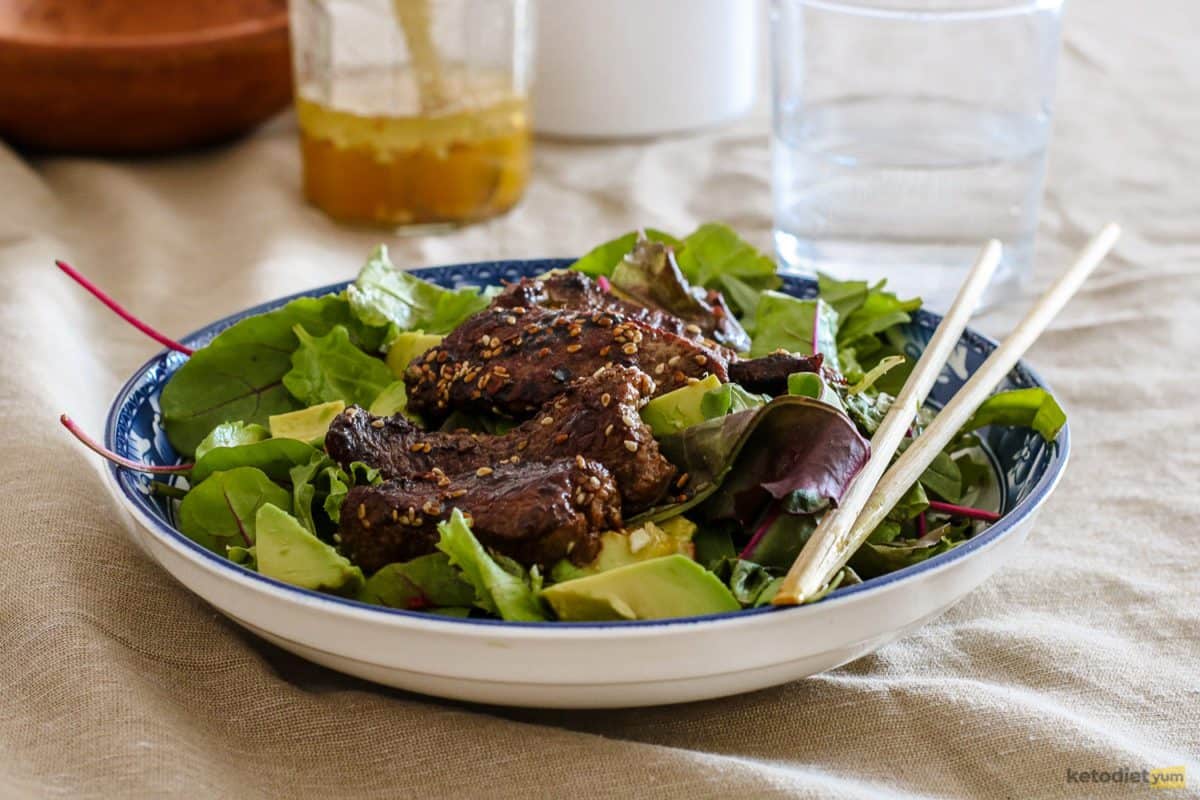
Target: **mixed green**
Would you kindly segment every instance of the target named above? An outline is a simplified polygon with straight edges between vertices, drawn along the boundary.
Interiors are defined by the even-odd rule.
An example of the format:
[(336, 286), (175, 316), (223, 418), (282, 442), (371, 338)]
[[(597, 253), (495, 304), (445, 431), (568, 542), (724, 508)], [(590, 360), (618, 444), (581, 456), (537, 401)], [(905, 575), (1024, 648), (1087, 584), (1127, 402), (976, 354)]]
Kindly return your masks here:
[[(710, 376), (650, 400), (640, 411), (666, 457), (702, 491), (669, 498), (602, 535), (599, 554), (589, 563), (522, 564), (489, 548), (473, 533), (469, 515), (454, 510), (438, 525), (435, 551), (365, 573), (338, 546), (343, 502), (354, 487), (381, 484), (379, 464), (336, 462), (322, 446), (331, 421), (350, 406), (422, 422), (408, 407), (404, 374), (410, 364), (488, 304), (499, 289), (441, 288), (394, 267), (380, 246), (345, 292), (292, 301), (276, 310), (241, 320), (190, 356), (161, 392), (161, 418), (174, 449), (195, 461), (184, 485), (154, 484), (175, 503), (178, 527), (191, 540), (251, 570), (284, 582), (374, 604), (450, 616), (484, 616), (517, 621), (643, 619), (709, 614), (765, 605), (824, 513), (862, 465), (862, 445), (875, 431), (913, 366), (902, 329), (921, 304), (878, 285), (820, 277), (818, 296), (804, 300), (782, 292), (773, 262), (724, 225), (708, 223), (682, 239), (651, 229), (602, 244), (571, 265), (623, 299), (649, 302), (686, 320), (726, 315), (712, 338), (747, 357), (784, 353), (822, 356), (821, 369), (792, 373), (779, 393), (762, 393)], [(834, 582), (842, 586), (910, 566), (960, 545), (996, 516), (981, 505), (994, 478), (972, 431), (989, 424), (1029, 426), (1051, 441), (1065, 422), (1062, 410), (1043, 389), (1025, 389), (993, 395), (890, 513)], [(491, 435), (509, 430), (515, 421), (498, 415), (457, 413), (442, 426)], [(670, 268), (631, 257), (640, 240), (668, 245)], [(926, 408), (909, 434), (916, 438), (934, 413)]]

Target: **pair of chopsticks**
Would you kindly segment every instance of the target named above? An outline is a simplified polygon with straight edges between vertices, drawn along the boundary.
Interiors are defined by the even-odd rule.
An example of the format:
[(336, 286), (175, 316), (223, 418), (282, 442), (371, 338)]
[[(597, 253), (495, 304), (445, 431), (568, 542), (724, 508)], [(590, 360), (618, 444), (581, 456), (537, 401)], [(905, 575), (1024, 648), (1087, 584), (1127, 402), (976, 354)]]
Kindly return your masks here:
[(1111, 222), (1089, 241), (1068, 270), (1041, 296), (1018, 325), (961, 388), (928, 427), (889, 469), (888, 465), (943, 368), (1000, 261), (1002, 247), (996, 239), (988, 242), (961, 286), (954, 301), (872, 439), (871, 456), (836, 508), (826, 513), (787, 574), (773, 602), (777, 605), (795, 605), (819, 599), (832, 579), (970, 417), (1042, 333), (1112, 248), (1120, 233), (1120, 227)]

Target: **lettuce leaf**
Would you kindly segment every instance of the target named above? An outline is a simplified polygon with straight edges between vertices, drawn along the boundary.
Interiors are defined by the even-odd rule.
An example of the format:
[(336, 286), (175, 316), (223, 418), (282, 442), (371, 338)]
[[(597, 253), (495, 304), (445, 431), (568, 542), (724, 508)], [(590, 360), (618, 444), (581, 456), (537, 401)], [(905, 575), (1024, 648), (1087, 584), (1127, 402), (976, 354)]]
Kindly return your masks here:
[[(611, 276), (616, 267), (633, 249), (639, 238), (639, 231), (632, 231), (595, 247), (571, 265), (570, 269), (579, 271), (593, 277), (604, 276)], [(681, 244), (679, 240), (667, 233), (651, 228), (645, 228), (642, 232), (649, 240), (677, 247)]]
[(301, 346), (291, 355), (292, 368), (282, 379), (287, 390), (304, 405), (309, 406), (337, 400), (367, 408), (394, 379), (393, 374), (383, 361), (367, 354), (352, 343), (347, 328), (339, 325), (323, 336), (313, 336), (298, 324), (294, 332)]
[(819, 299), (800, 299), (776, 291), (767, 291), (762, 294), (755, 312), (755, 333), (750, 353), (752, 357), (767, 355), (781, 349), (791, 352), (807, 354), (814, 352), (813, 341), (814, 315), (819, 315), (816, 351), (825, 355), (825, 364), (835, 370), (841, 370), (837, 342), (839, 327), (838, 315), (833, 306)]
[(347, 290), (347, 298), (354, 315), (365, 324), (373, 326), (391, 326), (396, 332), (422, 328), (426, 333), (441, 334), (450, 332), (468, 317), (486, 307), (489, 301), (477, 288), (447, 289), (419, 278), (395, 267), (390, 260), (386, 246), (380, 245), (372, 253), (354, 283)]
[(759, 251), (740, 237), (731, 227), (720, 223), (706, 223), (683, 239), (682, 248), (677, 250), (677, 262), (687, 279), (693, 283), (710, 288), (723, 289), (722, 279), (732, 277), (749, 286), (759, 289), (772, 289), (781, 285), (774, 260)]
[(549, 619), (534, 585), (536, 577), (522, 577), (505, 570), (484, 548), (475, 537), (461, 511), (455, 508), (450, 519), (437, 525), (440, 536), (437, 546), (462, 573), (463, 577), (474, 588), (475, 605), (508, 621), (541, 621)]
[(473, 603), (475, 595), (473, 587), (463, 579), (462, 574), (443, 553), (433, 553), (406, 562), (390, 564), (379, 569), (368, 579), (356, 599), (363, 602), (395, 608), (414, 610), (427, 610), (446, 607), (469, 607)]
[(1047, 441), (1053, 441), (1066, 422), (1065, 413), (1054, 397), (1043, 389), (1037, 387), (1000, 392), (988, 398), (975, 412), (960, 431), (960, 435), (988, 425), (1000, 425), (1031, 427)]

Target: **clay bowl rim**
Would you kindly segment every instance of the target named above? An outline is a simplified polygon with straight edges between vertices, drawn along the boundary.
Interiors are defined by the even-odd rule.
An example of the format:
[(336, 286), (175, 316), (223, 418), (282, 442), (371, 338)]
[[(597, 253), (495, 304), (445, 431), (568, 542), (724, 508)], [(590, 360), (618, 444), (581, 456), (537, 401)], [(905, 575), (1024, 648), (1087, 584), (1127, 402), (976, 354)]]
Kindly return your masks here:
[(36, 50), (104, 53), (156, 51), (173, 48), (193, 48), (199, 46), (225, 45), (233, 42), (273, 35), (288, 29), (289, 13), (286, 8), (271, 14), (194, 30), (117, 36), (106, 38), (95, 35), (63, 35), (22, 33), (23, 28), (0, 28), (0, 47), (9, 46), (25, 47)]

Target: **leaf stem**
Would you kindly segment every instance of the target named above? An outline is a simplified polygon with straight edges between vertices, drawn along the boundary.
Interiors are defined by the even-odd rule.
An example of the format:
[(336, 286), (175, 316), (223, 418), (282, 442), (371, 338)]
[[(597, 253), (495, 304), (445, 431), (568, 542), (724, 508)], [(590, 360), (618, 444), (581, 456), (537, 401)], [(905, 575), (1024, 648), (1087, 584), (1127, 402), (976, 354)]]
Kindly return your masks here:
[(813, 355), (819, 354), (818, 339), (820, 331), (820, 310), (821, 300), (818, 296), (815, 301), (814, 308), (814, 319), (812, 329), (812, 347)]
[(738, 555), (738, 559), (748, 560), (753, 551), (778, 518), (781, 511), (782, 504), (777, 502), (767, 513), (763, 521), (755, 531), (748, 543)]
[(939, 501), (929, 500), (929, 510), (935, 511), (953, 516), (958, 516), (970, 519), (992, 522), (1000, 520), (1000, 515), (996, 513), (982, 509), (964, 506)]
[(60, 417), (61, 424), (77, 439), (86, 447), (114, 464), (131, 470), (154, 474), (172, 474), (190, 471), (195, 464), (186, 464), (171, 466), (165, 466), (151, 465), (133, 461), (109, 450), (98, 443), (85, 433), (65, 412)]
[(928, 533), (928, 529), (926, 515), (926, 511), (921, 511), (917, 517), (917, 526), (918, 538), (922, 538)]
[(140, 331), (169, 349), (191, 356), (193, 350), (171, 339), (150, 326), (125, 309), (106, 293), (74, 268), (62, 260), (56, 260), (55, 264), (66, 274), (120, 317)]

